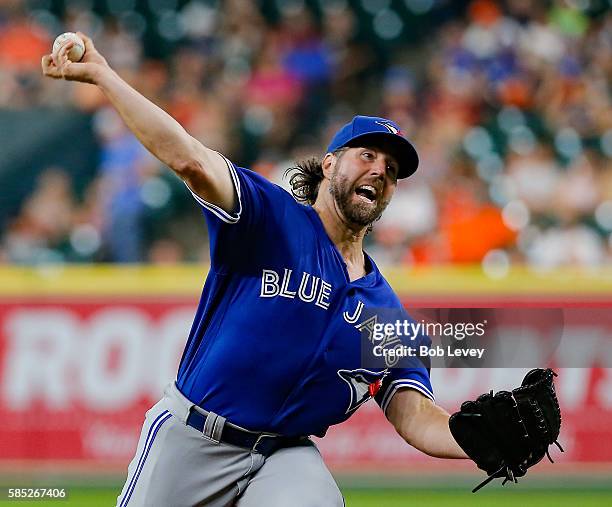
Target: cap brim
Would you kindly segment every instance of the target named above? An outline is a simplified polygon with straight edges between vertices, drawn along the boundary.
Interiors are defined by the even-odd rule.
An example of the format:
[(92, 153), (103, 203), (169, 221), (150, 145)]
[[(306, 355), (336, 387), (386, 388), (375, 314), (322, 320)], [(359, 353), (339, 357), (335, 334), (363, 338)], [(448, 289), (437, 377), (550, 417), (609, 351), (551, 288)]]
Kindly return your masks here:
[(354, 137), (343, 146), (353, 147), (369, 140), (375, 143), (379, 139), (384, 139), (384, 141), (393, 144), (396, 150), (395, 155), (399, 164), (398, 179), (407, 178), (416, 172), (419, 164), (419, 158), (416, 150), (412, 144), (405, 138), (399, 135), (385, 132), (370, 132)]

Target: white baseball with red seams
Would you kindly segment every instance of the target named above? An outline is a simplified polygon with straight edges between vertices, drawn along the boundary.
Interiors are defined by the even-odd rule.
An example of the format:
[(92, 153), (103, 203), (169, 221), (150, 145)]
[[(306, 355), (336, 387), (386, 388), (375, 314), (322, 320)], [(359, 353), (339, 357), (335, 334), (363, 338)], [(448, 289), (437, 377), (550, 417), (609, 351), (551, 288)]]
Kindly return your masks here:
[(85, 45), (82, 39), (74, 32), (66, 32), (59, 35), (54, 41), (52, 51), (55, 56), (63, 46), (69, 42), (73, 42), (74, 43), (67, 54), (68, 59), (73, 62), (78, 62), (82, 59), (85, 52)]

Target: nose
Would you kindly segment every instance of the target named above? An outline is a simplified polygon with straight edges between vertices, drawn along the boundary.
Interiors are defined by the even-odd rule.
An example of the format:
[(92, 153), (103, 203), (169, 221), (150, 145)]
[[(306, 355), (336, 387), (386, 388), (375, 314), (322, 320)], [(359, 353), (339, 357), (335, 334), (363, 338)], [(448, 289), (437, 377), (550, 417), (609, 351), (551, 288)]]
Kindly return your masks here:
[(384, 157), (378, 157), (371, 166), (370, 170), (371, 174), (379, 179), (384, 179), (386, 173), (387, 167), (386, 161), (385, 161)]

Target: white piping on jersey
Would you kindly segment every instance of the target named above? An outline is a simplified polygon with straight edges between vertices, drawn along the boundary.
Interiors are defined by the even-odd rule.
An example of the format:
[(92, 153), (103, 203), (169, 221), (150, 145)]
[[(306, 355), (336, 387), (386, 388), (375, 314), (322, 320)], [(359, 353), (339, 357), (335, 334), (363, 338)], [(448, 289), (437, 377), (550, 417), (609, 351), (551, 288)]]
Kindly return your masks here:
[(384, 413), (385, 413), (393, 396), (398, 389), (402, 387), (410, 387), (422, 393), (435, 403), (435, 400), (433, 394), (425, 385), (418, 381), (411, 379), (399, 379), (390, 383), (385, 394), (384, 395), (381, 403), (381, 407)]
[(192, 190), (186, 182), (184, 182), (189, 191), (198, 203), (226, 223), (231, 224), (237, 223), (239, 221), (242, 210), (241, 195), (240, 183), (233, 163), (226, 158), (226, 157), (219, 153), (223, 158), (229, 169), (233, 184), (238, 200), (238, 208), (234, 215), (234, 216), (216, 205), (204, 200)]

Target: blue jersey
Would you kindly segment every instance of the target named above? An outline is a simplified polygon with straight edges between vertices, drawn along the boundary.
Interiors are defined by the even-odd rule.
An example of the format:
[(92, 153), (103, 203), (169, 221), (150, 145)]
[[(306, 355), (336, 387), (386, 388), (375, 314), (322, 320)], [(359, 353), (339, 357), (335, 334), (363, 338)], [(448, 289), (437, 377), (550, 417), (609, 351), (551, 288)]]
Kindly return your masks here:
[(401, 303), (372, 260), (366, 255), (367, 275), (351, 283), (343, 257), (327, 234), (317, 212), (311, 207), (297, 203), (289, 193), (252, 171), (237, 167), (227, 161), (238, 199), (236, 212), (228, 213), (193, 194), (203, 208), (209, 229), (211, 265), (178, 372), (177, 386), (191, 401), (247, 429), (290, 435), (323, 435), (329, 426), (346, 420), (362, 404), (373, 396), (384, 411), (399, 387), (412, 387), (433, 400), (428, 368), (423, 367), (382, 369), (361, 368), (360, 335), (358, 329), (364, 308), (401, 308)]

